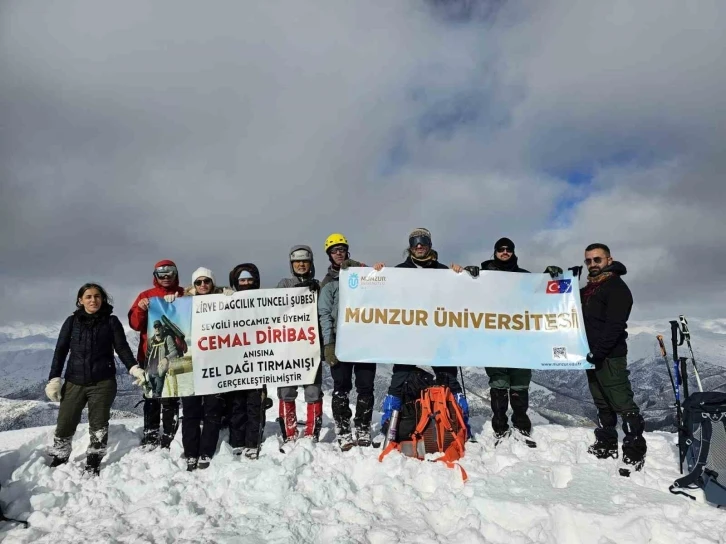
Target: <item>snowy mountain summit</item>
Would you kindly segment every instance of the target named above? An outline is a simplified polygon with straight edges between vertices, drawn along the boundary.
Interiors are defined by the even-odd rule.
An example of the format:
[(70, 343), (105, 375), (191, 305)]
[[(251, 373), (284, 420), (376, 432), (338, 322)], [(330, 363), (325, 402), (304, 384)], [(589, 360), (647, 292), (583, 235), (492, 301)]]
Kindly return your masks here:
[(209, 469), (186, 473), (179, 434), (170, 451), (143, 452), (139, 447), (141, 420), (124, 420), (111, 423), (109, 450), (99, 477), (82, 477), (83, 457), (89, 434), (84, 426), (76, 436), (70, 464), (50, 469), (44, 451), (53, 438), (50, 427), (0, 433), (5, 452), (0, 457), (0, 477), (5, 483), (0, 496), (8, 516), (30, 520), (30, 529), (0, 523), (0, 538), (12, 543), (59, 542), (176, 542), (255, 543), (276, 542), (325, 543), (334, 542), (388, 544), (392, 542), (529, 543), (573, 544), (590, 543), (644, 543), (723, 542), (726, 538), (726, 519), (721, 511), (699, 500), (693, 501), (669, 493), (668, 487), (677, 476), (675, 434), (647, 433), (649, 452), (644, 470), (627, 478), (620, 477), (616, 460), (600, 461), (585, 452), (593, 434), (589, 429), (540, 424), (533, 431), (540, 447), (533, 449), (513, 439), (495, 448), (490, 424), (474, 417), (474, 431), (480, 442), (468, 445), (461, 463), (470, 477), (465, 483), (458, 470), (393, 454), (378, 462), (378, 449), (358, 448), (342, 453), (334, 442), (330, 406), (327, 402), (321, 444), (302, 440), (287, 454), (279, 453), (274, 421), (268, 421), (261, 457), (257, 460), (233, 457), (223, 432), (220, 448)]

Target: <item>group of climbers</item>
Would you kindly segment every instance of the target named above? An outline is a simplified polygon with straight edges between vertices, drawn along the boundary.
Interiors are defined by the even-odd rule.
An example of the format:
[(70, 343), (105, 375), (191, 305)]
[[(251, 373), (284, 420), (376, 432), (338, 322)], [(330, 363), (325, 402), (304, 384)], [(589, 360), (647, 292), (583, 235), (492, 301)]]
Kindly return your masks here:
[[(162, 296), (168, 303), (181, 296), (201, 296), (260, 288), (260, 270), (252, 263), (237, 264), (229, 274), (229, 289), (218, 286), (211, 270), (200, 266), (192, 275), (192, 286), (181, 288), (176, 263), (163, 259), (153, 267), (153, 287), (140, 293), (128, 313), (130, 327), (140, 333), (139, 350), (135, 361), (104, 289), (96, 284), (85, 284), (78, 293), (75, 313), (67, 319), (61, 330), (46, 391), (50, 400), (61, 401), (53, 452), (54, 466), (68, 461), (71, 441), (83, 409), (88, 403), (91, 438), (88, 460), (89, 470), (97, 473), (106, 445), (111, 404), (116, 392), (114, 349), (140, 386), (149, 378), (144, 404), (143, 447), (169, 448), (179, 423), (179, 397), (161, 397), (161, 389), (152, 377), (161, 375), (176, 353), (175, 346), (160, 334), (147, 338), (149, 298)], [(621, 414), (625, 435), (623, 446), (624, 460), (640, 468), (645, 457), (644, 423), (633, 397), (626, 367), (627, 320), (632, 306), (632, 295), (621, 278), (626, 267), (611, 258), (609, 248), (602, 244), (591, 244), (585, 253), (589, 284), (581, 290), (585, 326), (591, 350), (587, 360), (596, 366), (587, 375), (600, 419), (595, 442), (588, 452), (600, 458), (617, 457), (617, 414)], [(367, 265), (352, 259), (347, 238), (338, 232), (325, 239), (324, 248), (330, 263), (322, 283), (317, 281), (312, 248), (305, 245), (292, 246), (288, 254), (291, 277), (280, 280), (276, 288), (306, 287), (317, 293), (322, 357), (330, 367), (333, 383), (331, 404), (338, 444), (343, 451), (355, 446), (370, 446), (376, 364), (338, 360), (335, 349), (339, 298), (339, 276), (341, 269)], [(215, 452), (224, 418), (229, 425), (229, 441), (233, 453), (253, 459), (257, 456), (264, 426), (264, 406), (268, 391), (264, 388), (183, 398), (182, 442), (188, 470), (208, 467)], [(532, 426), (528, 413), (531, 369), (485, 367), (490, 381), (492, 428), (497, 444), (511, 434), (507, 413), (512, 408), (511, 426), (532, 447), (537, 446), (531, 438)], [(442, 265), (428, 229), (417, 227), (409, 235), (404, 261), (395, 267), (425, 270), (449, 269), (478, 276), (480, 270), (528, 273), (519, 266), (513, 241), (504, 237), (495, 242), (493, 257), (477, 266)], [(278, 387), (280, 429), (285, 445), (302, 438), (319, 439), (323, 416), (322, 365), (311, 384), (302, 386), (307, 409), (305, 428), (299, 433), (296, 409), (298, 386)], [(382, 408), (381, 428), (385, 430), (394, 411), (401, 409), (407, 381), (420, 370), (411, 365), (396, 364)], [(463, 416), (468, 438), (472, 438), (468, 403), (454, 366), (434, 366), (435, 381), (449, 388)], [(355, 412), (351, 411), (350, 398), (355, 374)], [(65, 386), (59, 379), (69, 352)], [(545, 272), (557, 277), (563, 270), (551, 265)], [(380, 272), (386, 265), (379, 261), (372, 266)]]

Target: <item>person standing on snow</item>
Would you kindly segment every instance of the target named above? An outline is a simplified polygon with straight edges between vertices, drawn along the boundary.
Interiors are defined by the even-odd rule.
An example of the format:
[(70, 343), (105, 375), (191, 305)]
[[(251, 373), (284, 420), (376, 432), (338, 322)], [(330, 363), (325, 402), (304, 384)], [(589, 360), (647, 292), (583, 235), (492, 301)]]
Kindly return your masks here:
[[(409, 235), (409, 247), (404, 251), (407, 257), (405, 261), (397, 265), (396, 268), (420, 269), (424, 270), (447, 269), (450, 268), (438, 261), (438, 253), (432, 248), (432, 237), (430, 231), (424, 228), (416, 228)], [(388, 393), (383, 402), (383, 412), (381, 420), (381, 429), (386, 425), (394, 410), (400, 410), (402, 406), (402, 398), (404, 385), (410, 373), (417, 367), (409, 365), (395, 364)], [(462, 411), (463, 416), (467, 429), (467, 436), (471, 438), (471, 430), (469, 424), (469, 409), (467, 400), (463, 393), (462, 388), (457, 378), (457, 366), (433, 366), (437, 381), (450, 389)], [(452, 264), (451, 269), (458, 274), (464, 270), (461, 266)], [(379, 271), (386, 265), (378, 263), (373, 267)]]
[[(512, 409), (512, 424), (515, 430), (525, 437), (527, 444), (531, 447), (536, 447), (536, 443), (530, 439), (532, 427), (531, 421), (527, 413), (529, 406), (529, 390), (532, 374), (531, 369), (519, 368), (484, 367), (489, 379), (491, 408), (493, 413), (492, 424), (497, 446), (502, 439), (510, 435), (507, 413), (510, 401)], [(518, 258), (515, 252), (515, 244), (511, 239), (504, 237), (495, 242), (493, 258), (481, 263), (481, 270), (523, 273), (530, 273), (518, 265)], [(548, 266), (545, 272), (554, 277), (562, 273), (561, 268), (554, 266)]]
[[(146, 368), (148, 313), (149, 299), (153, 297), (161, 297), (172, 294), (179, 296), (183, 295), (183, 289), (179, 286), (178, 271), (174, 262), (170, 260), (162, 260), (155, 264), (153, 275), (153, 287), (140, 293), (132, 305), (128, 314), (129, 324), (132, 329), (140, 333), (140, 338), (137, 359), (142, 368)], [(153, 397), (144, 399), (144, 430), (140, 446), (154, 448), (160, 444), (162, 448), (169, 448), (178, 427), (179, 403), (179, 398), (163, 398)], [(162, 423), (162, 434), (159, 438), (160, 419)]]
[[(114, 350), (140, 386), (145, 380), (144, 371), (139, 367), (128, 344), (122, 325), (115, 315), (106, 291), (99, 284), (87, 283), (79, 289), (76, 299), (77, 310), (65, 320), (60, 331), (45, 393), (52, 402), (60, 402), (54, 441), (51, 466), (55, 467), (67, 462), (71, 453), (73, 436), (81, 419), (83, 409), (88, 404), (88, 414), (90, 442), (87, 452), (85, 473), (99, 474), (101, 460), (106, 452), (111, 407), (117, 390)], [(61, 375), (66, 365), (65, 384), (61, 384)]]
[[(219, 437), (224, 406), (224, 402), (221, 395), (210, 394), (182, 397), (182, 442), (188, 471), (208, 468), (215, 453)], [(223, 289), (216, 286), (215, 278), (211, 270), (200, 266), (192, 275), (192, 285), (185, 288), (183, 296), (199, 296), (222, 293)], [(178, 297), (174, 294), (164, 296), (166, 302), (172, 302)]]
[[(244, 454), (248, 459), (255, 459), (257, 455), (257, 449), (261, 439), (261, 431), (264, 427), (264, 412), (262, 408), (263, 401), (267, 394), (266, 385), (262, 388), (231, 391), (224, 394), (225, 401), (229, 406), (229, 442), (235, 456)], [(251, 263), (244, 263), (236, 266), (229, 274), (230, 287), (236, 292), (260, 288), (260, 274), (257, 266)]]
[[(348, 241), (341, 233), (333, 233), (325, 240), (324, 248), (331, 263), (320, 293), (319, 306), (319, 313), (324, 350), (325, 361), (329, 364), (334, 384), (332, 400), (332, 409), (339, 445), (344, 452), (356, 445), (367, 447), (371, 445), (370, 427), (374, 400), (374, 381), (376, 370), (376, 363), (340, 362), (335, 354), (335, 346), (339, 299), (339, 269), (351, 266), (366, 266), (350, 259)], [(352, 389), (353, 372), (355, 375), (355, 384), (357, 395), (354, 423), (356, 431), (356, 439), (354, 442), (350, 426), (351, 412), (349, 401), (349, 394)]]
[(627, 272), (626, 266), (612, 259), (609, 247), (604, 244), (594, 243), (585, 248), (585, 264), (588, 270), (588, 284), (580, 290), (585, 330), (591, 351), (587, 357), (588, 362), (596, 366), (594, 370), (587, 370), (589, 388), (598, 412), (598, 426), (595, 430), (595, 443), (588, 448), (589, 453), (600, 459), (618, 458), (617, 414), (620, 414), (625, 435), (622, 444), (623, 462), (640, 470), (644, 464), (647, 448), (643, 434), (645, 430), (645, 422), (635, 401), (627, 367), (627, 324), (633, 303), (632, 294), (622, 278)]
[[(305, 245), (296, 245), (291, 248), (289, 254), (290, 269), (293, 277), (281, 279), (276, 288), (284, 288), (307, 287), (312, 291), (319, 292), (320, 284), (315, 278), (315, 271), (313, 253), (310, 247)], [(305, 430), (303, 436), (312, 438), (314, 442), (318, 442), (322, 423), (322, 396), (322, 365), (320, 365), (313, 384), (303, 386), (307, 407), (307, 417)], [(298, 386), (279, 387), (277, 391), (279, 401), (279, 416), (283, 433), (283, 438), (286, 443), (297, 438), (297, 418), (295, 401), (298, 395)]]

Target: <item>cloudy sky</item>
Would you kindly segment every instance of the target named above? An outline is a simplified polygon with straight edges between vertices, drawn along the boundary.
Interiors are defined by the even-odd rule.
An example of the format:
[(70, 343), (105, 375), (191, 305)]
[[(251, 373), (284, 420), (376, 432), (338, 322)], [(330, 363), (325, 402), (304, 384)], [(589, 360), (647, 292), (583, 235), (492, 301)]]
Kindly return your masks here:
[(475, 264), (491, 255), (493, 244), (501, 235), (514, 238), (524, 268), (580, 264), (586, 243), (604, 241), (630, 270), (626, 278), (635, 296), (634, 320), (670, 319), (681, 313), (726, 326), (726, 250), (724, 227), (726, 156), (726, 5), (722, 0), (614, 2), (451, 1), (458, 16), (432, 0), (307, 1), (303, 2), (75, 1), (6, 0), (0, 8), (0, 324), (54, 322), (71, 313), (79, 284), (98, 280), (114, 294), (118, 314), (124, 315), (135, 294), (150, 285), (154, 261), (174, 258), (186, 283), (197, 266), (210, 266), (223, 281), (234, 264), (250, 260), (259, 264), (266, 287), (288, 274), (287, 251), (292, 244), (307, 243), (317, 250), (319, 271), (325, 266), (322, 242), (331, 231), (347, 234), (354, 258), (398, 262), (412, 227), (428, 227), (443, 261)]

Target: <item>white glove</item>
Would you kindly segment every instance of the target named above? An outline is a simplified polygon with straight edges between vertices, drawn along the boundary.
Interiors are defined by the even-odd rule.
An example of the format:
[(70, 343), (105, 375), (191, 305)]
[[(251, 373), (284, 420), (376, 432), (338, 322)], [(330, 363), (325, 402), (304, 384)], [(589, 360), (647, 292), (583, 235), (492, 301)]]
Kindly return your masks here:
[(169, 367), (169, 360), (165, 357), (160, 360), (158, 364), (158, 372), (160, 376), (162, 376), (168, 371)]
[(57, 377), (50, 380), (46, 386), (45, 391), (47, 396), (50, 401), (55, 402), (61, 402), (61, 391), (62, 385), (61, 378)]
[(173, 303), (177, 297), (178, 296), (174, 293), (170, 294), (168, 294), (163, 297), (165, 301), (169, 303)]
[(223, 288), (223, 294), (227, 296), (231, 296), (235, 294), (236, 291), (234, 289), (228, 288), (224, 287), (226, 288)]
[(137, 365), (135, 365), (129, 370), (129, 374), (136, 378), (134, 382), (135, 385), (142, 386), (147, 381), (145, 371)]

